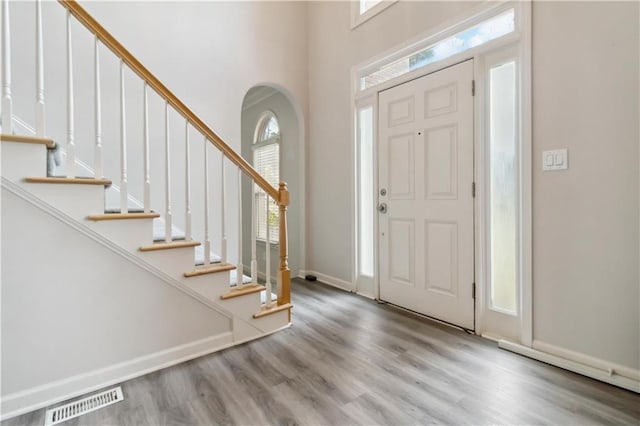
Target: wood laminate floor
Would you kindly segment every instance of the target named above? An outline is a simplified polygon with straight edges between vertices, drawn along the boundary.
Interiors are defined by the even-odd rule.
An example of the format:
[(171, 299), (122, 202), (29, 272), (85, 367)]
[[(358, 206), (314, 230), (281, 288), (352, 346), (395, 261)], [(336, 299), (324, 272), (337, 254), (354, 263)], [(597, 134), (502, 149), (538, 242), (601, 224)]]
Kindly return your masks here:
[[(272, 336), (194, 360), (123, 383), (125, 401), (69, 421), (64, 425), (203, 425), (226, 424), (253, 425), (281, 424), (328, 425), (374, 424), (395, 425), (452, 424), (548, 424), (571, 425), (603, 424), (640, 425), (640, 396), (497, 348), (496, 344), (481, 338), (321, 284), (296, 280), (293, 284), (293, 326)], [(2, 426), (43, 425), (44, 409), (2, 422)]]

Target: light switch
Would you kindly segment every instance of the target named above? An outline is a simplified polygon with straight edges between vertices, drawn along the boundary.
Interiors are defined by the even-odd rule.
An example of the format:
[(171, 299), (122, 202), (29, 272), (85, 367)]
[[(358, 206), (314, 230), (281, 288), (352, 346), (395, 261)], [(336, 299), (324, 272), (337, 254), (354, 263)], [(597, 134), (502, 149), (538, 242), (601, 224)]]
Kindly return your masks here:
[(551, 150), (542, 152), (543, 168), (544, 171), (561, 170), (566, 170), (568, 167), (568, 162), (567, 149), (560, 149), (556, 150)]
[(554, 155), (550, 153), (547, 152), (543, 153), (544, 165), (544, 166), (548, 167), (552, 167), (554, 164)]

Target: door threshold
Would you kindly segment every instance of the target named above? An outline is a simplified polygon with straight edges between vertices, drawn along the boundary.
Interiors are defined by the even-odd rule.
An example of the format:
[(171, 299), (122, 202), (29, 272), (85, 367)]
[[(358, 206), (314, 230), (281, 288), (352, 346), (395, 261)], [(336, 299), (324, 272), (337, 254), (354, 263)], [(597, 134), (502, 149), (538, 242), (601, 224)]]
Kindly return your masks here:
[(433, 321), (465, 332), (465, 333), (474, 335), (476, 334), (474, 330), (465, 328), (460, 326), (437, 318), (427, 315), (421, 313), (380, 299), (375, 299), (379, 303), (384, 304), (397, 309), (410, 313), (419, 317)]

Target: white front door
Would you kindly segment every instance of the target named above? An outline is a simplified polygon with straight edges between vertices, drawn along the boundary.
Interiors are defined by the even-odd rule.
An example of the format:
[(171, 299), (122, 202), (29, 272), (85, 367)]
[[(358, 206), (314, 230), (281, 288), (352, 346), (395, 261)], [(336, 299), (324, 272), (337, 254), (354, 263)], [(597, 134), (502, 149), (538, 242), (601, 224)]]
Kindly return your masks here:
[(380, 253), (380, 299), (470, 330), (474, 330), (474, 204), (472, 189), (474, 172), (473, 149), (473, 97), (472, 93), (473, 61), (470, 60), (381, 92), (379, 96), (379, 206), (386, 206), (386, 211), (379, 211)]

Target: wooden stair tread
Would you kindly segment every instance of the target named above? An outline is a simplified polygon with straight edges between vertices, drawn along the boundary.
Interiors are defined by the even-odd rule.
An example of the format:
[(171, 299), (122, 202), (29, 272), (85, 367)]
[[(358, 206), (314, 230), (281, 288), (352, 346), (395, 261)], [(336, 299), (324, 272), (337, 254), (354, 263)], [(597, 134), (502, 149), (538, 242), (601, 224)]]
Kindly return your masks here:
[(148, 212), (150, 213), (140, 212), (136, 212), (132, 213), (113, 213), (97, 214), (89, 215), (87, 218), (94, 221), (117, 220), (138, 219), (152, 219), (160, 217), (160, 213)]
[[(104, 212), (106, 214), (117, 214), (121, 213), (121, 209), (119, 208), (106, 208)], [(130, 207), (127, 209), (129, 214), (130, 213), (144, 213), (144, 208)], [(156, 213), (153, 211), (151, 211), (151, 213)]]
[(32, 136), (15, 135), (7, 134), (0, 134), (0, 141), (13, 142), (35, 144), (40, 144), (44, 145), (48, 148), (54, 148), (56, 145), (55, 140), (47, 138), (43, 138)]
[(246, 295), (256, 293), (265, 290), (264, 286), (256, 284), (246, 284), (237, 289), (232, 290), (220, 296), (221, 300), (225, 300)]
[(279, 305), (279, 306), (275, 304), (270, 308), (266, 309), (266, 305), (262, 304), (261, 310), (253, 315), (253, 318), (258, 318), (270, 315), (279, 312), (291, 309), (294, 306), (290, 303), (286, 303), (288, 304)]
[(75, 184), (96, 185), (109, 186), (112, 184), (112, 180), (87, 177), (77, 177), (73, 178), (61, 177), (27, 177), (24, 181), (31, 183), (43, 183), (52, 184), (56, 183), (63, 184)]
[(236, 269), (236, 266), (228, 263), (217, 263), (215, 264), (211, 264), (205, 267), (204, 266), (196, 268), (192, 271), (186, 272), (184, 274), (185, 277), (191, 277), (220, 272), (228, 271)]
[(173, 241), (169, 243), (164, 242), (162, 243), (155, 243), (151, 245), (147, 246), (140, 247), (139, 250), (143, 252), (169, 249), (189, 247), (195, 247), (201, 245), (201, 243), (197, 241), (192, 240), (188, 241)]

